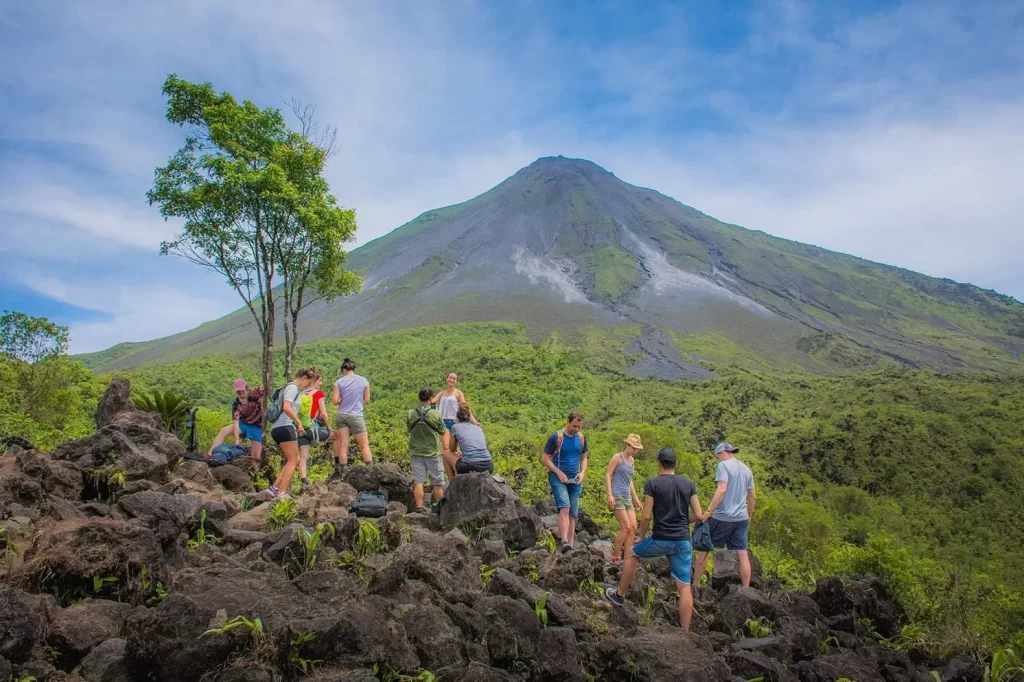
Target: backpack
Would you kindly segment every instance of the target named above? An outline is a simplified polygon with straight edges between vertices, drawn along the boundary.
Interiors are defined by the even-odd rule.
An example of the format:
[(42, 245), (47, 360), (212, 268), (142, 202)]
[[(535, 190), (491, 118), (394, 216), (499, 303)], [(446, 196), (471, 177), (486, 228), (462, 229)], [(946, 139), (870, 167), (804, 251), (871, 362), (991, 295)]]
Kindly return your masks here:
[(434, 408), (428, 406), (425, 410), (423, 404), (417, 408), (417, 420), (407, 427), (410, 433), (419, 425), (424, 423), (428, 423), (428, 418), (430, 410)]
[(371, 518), (376, 518), (383, 517), (387, 510), (387, 502), (384, 496), (380, 493), (366, 492), (359, 492), (351, 506), (349, 511), (358, 517)]
[[(560, 454), (564, 439), (564, 430), (559, 428), (556, 432), (557, 441), (555, 451), (551, 456), (556, 466), (560, 466), (557, 460)], [(582, 430), (578, 432), (580, 439), (581, 447), (581, 451), (586, 451), (586, 440)]]
[(270, 403), (267, 407), (265, 415), (266, 422), (274, 423), (283, 413), (284, 395), (284, 389), (291, 385), (291, 381), (283, 387), (277, 389), (273, 394)]
[(713, 551), (713, 542), (709, 523), (705, 522), (695, 524), (692, 536), (692, 550), (700, 552), (709, 552)]
[(247, 454), (246, 448), (236, 444), (223, 444), (216, 447), (212, 450), (210, 459), (208, 461), (209, 466), (214, 467), (222, 466), (235, 459), (243, 456)]

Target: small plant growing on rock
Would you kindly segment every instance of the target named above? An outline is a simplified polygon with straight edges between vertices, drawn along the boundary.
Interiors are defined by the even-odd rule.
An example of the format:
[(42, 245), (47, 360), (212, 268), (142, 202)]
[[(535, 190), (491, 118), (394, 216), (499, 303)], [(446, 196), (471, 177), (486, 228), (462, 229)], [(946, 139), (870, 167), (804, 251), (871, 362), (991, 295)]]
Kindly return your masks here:
[(19, 557), (20, 553), (18, 546), (10, 537), (8, 528), (4, 527), (0, 527), (0, 555), (6, 555), (9, 553)]
[(364, 519), (359, 521), (359, 527), (356, 538), (356, 553), (361, 559), (384, 551), (387, 547), (375, 522), (367, 519)]
[(194, 537), (188, 541), (187, 546), (189, 552), (194, 552), (198, 550), (200, 546), (206, 544), (219, 545), (223, 541), (213, 533), (206, 531), (205, 524), (207, 517), (207, 512), (204, 508), (200, 514), (200, 521), (199, 526)]
[(332, 538), (335, 536), (335, 527), (332, 523), (326, 522), (321, 522), (311, 531), (304, 527), (300, 528), (298, 532), (298, 538), (303, 550), (303, 568), (308, 571), (313, 569), (319, 557), (322, 539), (325, 534)]
[(583, 596), (602, 597), (604, 593), (604, 586), (602, 585), (591, 577), (588, 577), (581, 580), (578, 586), (578, 593)]
[(994, 652), (990, 666), (986, 666), (984, 677), (985, 682), (1000, 682), (1018, 679), (1024, 675), (1024, 660), (1010, 646)]
[(105, 587), (116, 584), (119, 580), (117, 577), (111, 576), (100, 576), (96, 575), (92, 576), (93, 588), (94, 594), (99, 594)]
[(481, 564), (479, 569), (481, 581), (485, 590), (488, 588), (491, 581), (496, 572), (496, 568), (493, 567), (486, 564)]
[(606, 623), (597, 615), (593, 613), (588, 613), (585, 618), (585, 622), (591, 631), (598, 635), (606, 634), (608, 630)]
[(312, 660), (301, 657), (301, 649), (302, 645), (311, 642), (315, 639), (315, 635), (292, 628), (293, 636), (291, 640), (288, 655), (288, 661), (304, 674), (315, 672), (316, 667), (324, 661), (319, 660)]
[(548, 614), (546, 605), (551, 592), (544, 592), (538, 596), (535, 602), (535, 613), (543, 628), (548, 627)]
[(757, 619), (749, 619), (745, 621), (745, 626), (750, 636), (756, 638), (769, 637), (772, 633), (772, 624), (763, 616)]
[(554, 554), (557, 549), (557, 543), (555, 538), (550, 531), (545, 531), (538, 537), (538, 546), (546, 548), (550, 554)]
[(641, 626), (649, 626), (653, 624), (654, 620), (654, 608), (657, 596), (657, 592), (654, 586), (648, 586), (645, 592), (642, 607), (638, 614), (638, 621)]
[(271, 637), (266, 633), (262, 619), (258, 617), (249, 619), (242, 615), (237, 615), (219, 627), (210, 629), (204, 632), (200, 637), (211, 636), (221, 636), (230, 634), (236, 630), (244, 632), (249, 638), (245, 645), (251, 648), (250, 653), (254, 659), (271, 660), (277, 654)]
[(288, 498), (284, 498), (275, 502), (268, 512), (266, 524), (267, 530), (271, 532), (280, 530), (294, 522), (297, 517), (297, 512), (294, 499)]

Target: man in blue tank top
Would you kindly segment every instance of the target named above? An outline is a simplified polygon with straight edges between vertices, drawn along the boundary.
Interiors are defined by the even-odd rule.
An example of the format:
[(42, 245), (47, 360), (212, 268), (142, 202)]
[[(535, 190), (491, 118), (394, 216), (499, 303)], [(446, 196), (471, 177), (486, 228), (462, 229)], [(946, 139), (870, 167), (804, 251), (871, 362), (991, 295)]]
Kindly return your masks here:
[(566, 426), (552, 434), (545, 445), (542, 461), (548, 472), (548, 477), (558, 512), (559, 551), (564, 552), (570, 550), (575, 540), (576, 523), (583, 480), (586, 476), (588, 465), (588, 450), (585, 437), (580, 430), (583, 423), (583, 415), (578, 412), (572, 412), (568, 417)]

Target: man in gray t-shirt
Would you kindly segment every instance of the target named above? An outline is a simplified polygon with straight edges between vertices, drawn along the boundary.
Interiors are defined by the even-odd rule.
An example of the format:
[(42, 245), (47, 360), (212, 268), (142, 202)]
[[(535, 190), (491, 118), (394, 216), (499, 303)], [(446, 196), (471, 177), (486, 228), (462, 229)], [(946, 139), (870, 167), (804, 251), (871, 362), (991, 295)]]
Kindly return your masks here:
[[(701, 520), (708, 523), (714, 549), (722, 548), (736, 552), (738, 569), (742, 585), (748, 587), (751, 579), (751, 568), (748, 550), (748, 539), (749, 523), (753, 513), (756, 498), (752, 473), (748, 466), (734, 456), (740, 450), (726, 442), (720, 442), (715, 448), (714, 453), (719, 462), (716, 471), (716, 491)], [(695, 559), (695, 584), (699, 584), (706, 567), (708, 553), (698, 553)]]

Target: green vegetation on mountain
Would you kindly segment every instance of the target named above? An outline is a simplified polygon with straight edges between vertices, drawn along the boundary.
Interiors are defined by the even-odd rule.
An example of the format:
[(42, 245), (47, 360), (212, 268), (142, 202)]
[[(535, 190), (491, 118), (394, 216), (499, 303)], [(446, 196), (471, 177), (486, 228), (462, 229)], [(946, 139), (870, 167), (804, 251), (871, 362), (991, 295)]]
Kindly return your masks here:
[[(640, 433), (647, 447), (638, 469), (640, 478), (655, 475), (653, 452), (669, 445), (681, 452), (682, 472), (694, 478), (704, 499), (713, 491), (711, 446), (724, 436), (739, 447), (758, 478), (760, 500), (752, 529), (754, 547), (768, 571), (804, 587), (818, 574), (872, 571), (888, 577), (913, 618), (926, 624), (942, 646), (965, 649), (983, 642), (996, 645), (1024, 627), (1024, 521), (1019, 512), (1019, 492), (1024, 486), (1024, 422), (1024, 379), (1020, 376), (943, 376), (894, 366), (844, 377), (760, 373), (717, 365), (718, 377), (697, 383), (630, 378), (620, 372), (628, 361), (624, 354), (633, 329), (624, 328), (615, 335), (585, 332), (582, 345), (568, 345), (557, 338), (532, 345), (523, 326), (468, 324), (410, 330), (370, 337), (312, 343), (298, 348), (297, 363), (317, 365), (329, 378), (337, 374), (342, 357), (353, 357), (370, 380), (373, 400), (366, 414), (374, 456), (408, 467), (403, 416), (421, 384), (440, 385), (445, 371), (460, 371), (460, 383), (485, 429), (500, 471), (528, 499), (549, 495), (539, 456), (545, 435), (561, 425), (569, 410), (583, 409), (593, 457), (582, 506), (602, 523), (611, 519), (604, 505), (603, 469), (627, 432)], [(139, 370), (131, 375), (138, 391), (173, 389), (208, 409), (201, 416), (205, 443), (226, 420), (232, 379), (258, 377), (258, 353), (212, 356)]]
[(584, 283), (594, 296), (603, 301), (613, 302), (617, 301), (637, 288), (643, 280), (642, 271), (633, 255), (619, 247), (609, 244), (604, 244), (588, 251), (583, 260), (583, 273)]

